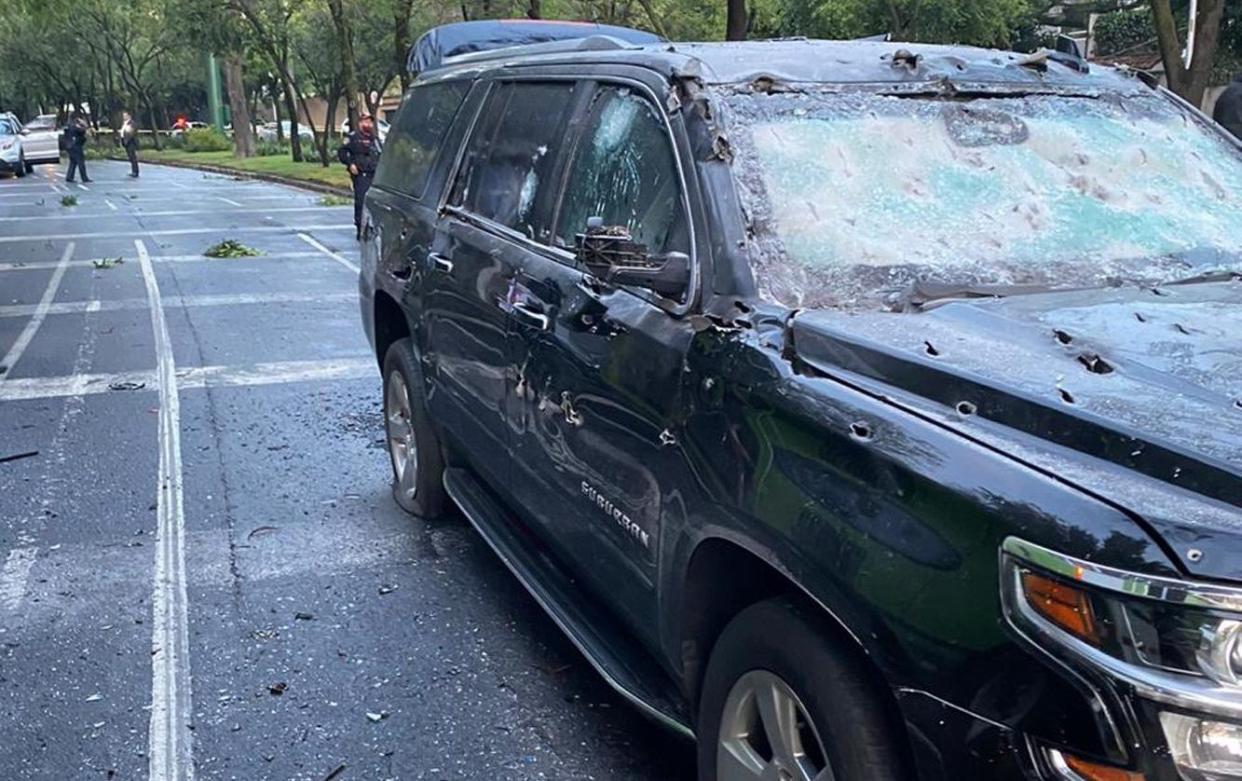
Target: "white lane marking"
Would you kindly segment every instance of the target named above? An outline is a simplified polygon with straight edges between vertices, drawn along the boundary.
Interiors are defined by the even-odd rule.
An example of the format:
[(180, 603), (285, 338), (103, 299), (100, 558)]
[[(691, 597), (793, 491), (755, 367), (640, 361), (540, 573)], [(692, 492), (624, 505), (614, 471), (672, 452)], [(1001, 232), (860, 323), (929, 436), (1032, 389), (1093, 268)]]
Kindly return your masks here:
[[(228, 201), (239, 208), (235, 209), (185, 210), (153, 211), (134, 211), (133, 217), (162, 217), (208, 215), (214, 214), (229, 215), (240, 212), (250, 214), (257, 210), (253, 207), (246, 207), (238, 202)], [(0, 217), (0, 222), (27, 222), (41, 220), (98, 219), (99, 215), (74, 212), (70, 214), (45, 214), (33, 216), (14, 216)], [(350, 207), (328, 207), (312, 204), (300, 206), (261, 208), (261, 214), (318, 211), (349, 208)]]
[(238, 207), (242, 207), (242, 204), (229, 198), (225, 198), (218, 195), (216, 199), (225, 203), (231, 205)]
[(74, 242), (68, 242), (58, 264), (53, 272), (41, 299), (30, 314), (31, 318), (8, 351), (0, 361), (0, 365), (7, 367), (6, 373), (0, 375), (0, 383), (12, 374), (13, 367), (23, 354), (51, 309), (62, 279), (75, 247)]
[[(161, 190), (156, 188), (136, 190), (131, 190), (124, 187), (111, 187), (106, 192), (111, 196), (137, 201), (142, 201), (144, 197), (150, 202), (175, 197), (184, 197), (184, 190)], [(313, 197), (310, 192), (291, 189), (284, 193), (249, 194), (236, 192), (234, 188), (217, 188), (229, 192), (233, 198), (245, 201), (258, 200), (293, 200), (299, 197), (304, 198)], [(8, 192), (9, 188), (7, 185), (0, 194), (0, 199), (28, 199), (42, 195), (51, 195), (52, 191), (32, 192)], [(57, 184), (50, 184), (46, 185), (54, 190)], [(209, 187), (199, 189), (215, 189)], [(132, 200), (129, 195), (135, 196)]]
[(51, 187), (54, 192), (60, 194), (64, 194), (68, 193), (68, 189), (62, 185), (56, 184), (52, 184)]
[(178, 389), (173, 354), (159, 289), (146, 247), (141, 240), (134, 240), (148, 297), (157, 358), (157, 381), (160, 413), (158, 422), (159, 460), (156, 549), (152, 601), (152, 702), (149, 731), (149, 781), (192, 781), (194, 774), (190, 725), (192, 715), (187, 593), (185, 567), (185, 541)]
[[(348, 292), (322, 293), (290, 292), (286, 293), (198, 295), (194, 296), (172, 296), (164, 299), (166, 306), (183, 307), (239, 306), (256, 304), (331, 303), (352, 302), (357, 300), (357, 294)], [(147, 302), (142, 299), (118, 299), (106, 300), (95, 299), (84, 301), (55, 302), (48, 305), (44, 315), (55, 315), (98, 312), (122, 311), (146, 308)], [(40, 305), (19, 305), (0, 305), (0, 318), (31, 316), (39, 310)]]
[(114, 211), (118, 210), (115, 204), (109, 199), (105, 199), (105, 203), (110, 210)]
[(341, 255), (333, 251), (306, 233), (299, 233), (298, 237), (327, 256), (333, 259), (347, 268), (356, 274), (361, 273), (358, 266)]
[[(230, 228), (202, 228), (144, 231), (146, 236), (170, 236), (179, 235), (272, 232), (282, 232), (348, 230), (354, 231), (356, 227), (351, 224), (304, 225), (298, 226), (238, 226)], [(6, 243), (57, 240), (113, 238), (132, 238), (133, 232), (114, 233), (110, 232), (95, 232), (91, 233), (66, 234), (59, 236), (32, 235), (28, 236), (0, 236), (0, 243)]]
[[(199, 262), (218, 264), (225, 263), (242, 263), (253, 261), (322, 258), (322, 253), (313, 251), (286, 252), (268, 253), (256, 256), (237, 258), (213, 258), (198, 254), (149, 256), (150, 260), (154, 263), (180, 262), (178, 263)], [(29, 262), (13, 261), (11, 262), (0, 262), (0, 272), (9, 271), (52, 269), (57, 267), (58, 261), (43, 261)], [(93, 267), (96, 261), (102, 261), (109, 258), (100, 257), (75, 260), (69, 262), (68, 267)]]
[(85, 191), (89, 191), (90, 188), (85, 185), (86, 184), (78, 183), (76, 186), (81, 190)]
[[(220, 387), (236, 387), (362, 379), (376, 376), (377, 366), (372, 356), (341, 359), (273, 362), (233, 366), (215, 366), (183, 368), (177, 371), (178, 387), (180, 391)], [(76, 373), (71, 375), (14, 379), (0, 385), (0, 401), (19, 401), (129, 392), (133, 391), (113, 390), (112, 386), (124, 387), (132, 382), (138, 391), (156, 391), (156, 372), (146, 370), (114, 373)]]
[(0, 607), (8, 611), (16, 610), (21, 604), (25, 596), (29, 574), (37, 553), (37, 548), (29, 547), (11, 549), (0, 572)]

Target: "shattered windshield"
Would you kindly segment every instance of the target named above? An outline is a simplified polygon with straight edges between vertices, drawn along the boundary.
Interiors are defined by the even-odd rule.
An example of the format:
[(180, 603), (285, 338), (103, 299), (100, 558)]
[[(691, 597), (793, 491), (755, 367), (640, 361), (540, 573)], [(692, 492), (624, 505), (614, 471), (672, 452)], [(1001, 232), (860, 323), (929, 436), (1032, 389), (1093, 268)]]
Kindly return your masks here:
[(737, 179), (757, 243), (752, 262), (762, 295), (791, 307), (889, 307), (915, 284), (1077, 286), (1159, 281), (1192, 273), (1192, 269), (1234, 267), (1242, 256), (1242, 154), (1171, 103), (1155, 96), (1087, 98), (1046, 95), (960, 99), (853, 94), (725, 94)]

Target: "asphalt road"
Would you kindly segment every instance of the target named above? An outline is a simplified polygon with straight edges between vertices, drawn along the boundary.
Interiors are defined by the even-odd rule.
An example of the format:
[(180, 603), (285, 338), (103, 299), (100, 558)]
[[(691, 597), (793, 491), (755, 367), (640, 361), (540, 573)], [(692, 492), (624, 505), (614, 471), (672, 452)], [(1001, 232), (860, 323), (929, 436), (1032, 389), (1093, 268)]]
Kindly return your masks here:
[[(357, 256), (349, 207), (325, 207), (317, 194), (154, 165), (130, 181), (125, 164), (91, 162), (91, 185), (65, 184), (62, 169), (42, 168), (29, 178), (0, 180), (0, 551), (0, 765), (5, 779), (295, 780), (474, 779), (692, 779), (691, 747), (645, 721), (609, 690), (463, 520), (412, 520), (392, 503), (380, 415), (380, 381), (359, 323), (356, 294)], [(207, 259), (202, 251), (226, 238), (262, 251), (257, 258)]]

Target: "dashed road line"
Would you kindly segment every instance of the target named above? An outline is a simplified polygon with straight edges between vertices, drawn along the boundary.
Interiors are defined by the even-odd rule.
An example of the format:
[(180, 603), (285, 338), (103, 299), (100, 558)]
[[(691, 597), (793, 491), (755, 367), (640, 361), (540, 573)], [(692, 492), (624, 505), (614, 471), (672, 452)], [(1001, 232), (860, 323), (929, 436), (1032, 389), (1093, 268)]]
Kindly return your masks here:
[(299, 233), (298, 237), (327, 256), (341, 264), (356, 274), (360, 273), (359, 266), (324, 245), (313, 237), (305, 233)]
[(20, 547), (11, 549), (0, 571), (0, 607), (9, 612), (16, 610), (21, 604), (25, 596), (30, 571), (39, 549), (32, 547)]
[(159, 289), (146, 247), (141, 240), (134, 240), (148, 297), (157, 358), (157, 382), (159, 397), (158, 441), (160, 446), (157, 504), (157, 535), (152, 601), (152, 704), (150, 713), (148, 778), (152, 781), (192, 781), (194, 775), (191, 726), (192, 714), (184, 517), (180, 436), (179, 399), (174, 359)]
[[(198, 228), (143, 231), (146, 236), (166, 236), (208, 234), (222, 234), (233, 233), (238, 234), (268, 232), (295, 232), (308, 231), (355, 230), (355, 225), (351, 224), (332, 224), (289, 226), (238, 226), (231, 228)], [(0, 236), (0, 243), (31, 242), (42, 242), (50, 240), (70, 240), (110, 238), (132, 238), (133, 232), (93, 232), (89, 233), (66, 234), (59, 236), (32, 235), (28, 236)]]
[(53, 302), (75, 247), (74, 243), (70, 242), (66, 246), (40, 301), (29, 314), (31, 318), (0, 362), (6, 369), (5, 373), (0, 374), (0, 383), (12, 373), (13, 367), (23, 354), (53, 306)]
[(108, 208), (113, 211), (117, 211), (118, 210), (115, 204), (109, 199), (105, 199), (104, 201)]
[[(341, 359), (271, 362), (243, 365), (224, 365), (182, 368), (175, 373), (180, 391), (222, 387), (236, 387), (362, 379), (376, 376), (376, 360), (370, 355)], [(76, 373), (69, 375), (12, 379), (0, 385), (0, 401), (22, 401), (112, 393), (155, 391), (157, 378), (155, 371), (141, 370), (115, 373)]]
[(229, 198), (225, 198), (221, 196), (217, 196), (216, 199), (227, 204), (232, 205), (241, 208), (242, 204)]
[[(325, 293), (303, 292), (283, 293), (231, 294), (172, 296), (164, 300), (166, 306), (179, 307), (197, 307), (236, 306), (258, 304), (321, 303), (353, 302), (357, 300), (357, 293), (345, 292)], [(49, 303), (44, 309), (43, 304), (33, 305), (18, 304), (12, 305), (0, 305), (0, 317), (25, 317), (36, 315), (42, 309), (43, 315), (54, 315), (146, 309), (147, 303), (144, 299), (85, 300)]]
[[(154, 263), (179, 263), (200, 262), (216, 264), (239, 263), (254, 261), (323, 258), (323, 253), (315, 251), (294, 251), (292, 252), (277, 252), (239, 258), (229, 258), (225, 259), (208, 257), (201, 254), (163, 255), (151, 255), (150, 260)], [(9, 262), (0, 262), (0, 272), (9, 271), (53, 269), (60, 265), (55, 261), (37, 261), (33, 262), (11, 261)], [(68, 267), (93, 267), (97, 261), (103, 261), (110, 258), (100, 257), (74, 260), (69, 261)]]
[[(240, 207), (236, 209), (178, 210), (156, 211), (134, 211), (132, 217), (163, 217), (209, 215), (230, 215), (241, 211), (248, 214), (255, 210), (234, 201), (219, 199)], [(14, 216), (0, 217), (0, 222), (27, 222), (45, 220), (53, 220), (62, 221), (70, 219), (99, 219), (99, 214), (79, 213), (69, 214), (45, 214), (33, 216)], [(263, 214), (321, 211), (333, 209), (341, 209), (350, 207), (328, 207), (316, 204), (309, 204), (300, 206), (264, 208)], [(111, 206), (111, 202), (105, 201)]]

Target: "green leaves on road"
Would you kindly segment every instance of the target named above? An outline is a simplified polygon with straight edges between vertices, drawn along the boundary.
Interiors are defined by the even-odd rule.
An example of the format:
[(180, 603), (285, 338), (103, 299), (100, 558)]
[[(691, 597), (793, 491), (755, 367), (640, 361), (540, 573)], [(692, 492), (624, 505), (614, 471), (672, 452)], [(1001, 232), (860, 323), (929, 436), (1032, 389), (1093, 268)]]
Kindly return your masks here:
[(233, 239), (226, 239), (210, 247), (204, 252), (204, 256), (215, 258), (228, 258), (251, 257), (261, 255), (260, 251), (245, 245)]
[(60, 202), (63, 207), (72, 207), (78, 205), (78, 198), (74, 195), (66, 195), (61, 198)]

